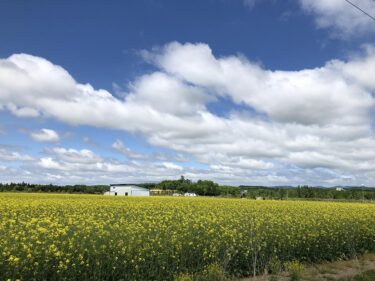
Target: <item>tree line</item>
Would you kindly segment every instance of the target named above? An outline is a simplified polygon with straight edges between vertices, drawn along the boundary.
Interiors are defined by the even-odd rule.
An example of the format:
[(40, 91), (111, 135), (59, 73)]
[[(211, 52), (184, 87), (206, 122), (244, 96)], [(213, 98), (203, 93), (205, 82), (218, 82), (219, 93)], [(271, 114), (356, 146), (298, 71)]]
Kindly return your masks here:
[(243, 193), (243, 196), (247, 197), (254, 198), (260, 197), (266, 199), (277, 199), (281, 200), (290, 199), (316, 199), (339, 200), (375, 200), (375, 189), (367, 187), (344, 187), (346, 188), (339, 187), (338, 190), (334, 187), (329, 188), (321, 187), (315, 187), (304, 185), (303, 186), (291, 187), (275, 187), (253, 186), (240, 186)]
[(198, 180), (197, 182), (193, 182), (190, 180), (183, 177), (177, 180), (165, 180), (159, 183), (154, 186), (155, 189), (168, 190), (173, 190), (179, 193), (191, 192), (201, 196), (229, 196), (240, 197), (241, 191), (239, 187), (228, 186), (220, 185), (219, 184), (209, 180)]
[[(375, 189), (367, 187), (347, 187), (337, 190), (334, 186), (333, 188), (315, 187), (305, 185), (294, 187), (290, 186), (278, 187), (254, 186), (233, 186), (221, 185), (210, 180), (198, 180), (197, 183), (183, 177), (176, 180), (165, 180), (159, 183), (144, 183), (136, 185), (149, 189), (170, 190), (179, 193), (191, 192), (201, 196), (242, 197), (240, 198), (285, 200), (290, 199), (305, 199), (312, 200), (316, 199), (339, 200), (375, 200)], [(57, 193), (99, 194), (109, 191), (109, 185), (64, 185), (42, 184), (34, 184), (22, 182), (23, 183), (0, 183), (0, 192), (34, 192)]]
[(22, 182), (23, 183), (6, 183), (4, 184), (0, 183), (0, 192), (28, 192), (59, 193), (71, 193), (92, 194), (102, 194), (107, 191), (109, 191), (109, 186), (105, 185), (64, 185), (42, 184), (34, 184)]
[(173, 190), (180, 193), (193, 192), (202, 196), (215, 196), (236, 197), (256, 199), (256, 198), (281, 200), (294, 199), (306, 199), (349, 200), (375, 200), (375, 189), (367, 187), (348, 187), (335, 189), (336, 187), (327, 188), (323, 187), (313, 187), (306, 185), (300, 185), (296, 187), (289, 186), (279, 187), (253, 186), (232, 186), (220, 185), (212, 181), (206, 180), (198, 180), (196, 183), (182, 177), (178, 180), (165, 180), (152, 186), (151, 188), (166, 190)]

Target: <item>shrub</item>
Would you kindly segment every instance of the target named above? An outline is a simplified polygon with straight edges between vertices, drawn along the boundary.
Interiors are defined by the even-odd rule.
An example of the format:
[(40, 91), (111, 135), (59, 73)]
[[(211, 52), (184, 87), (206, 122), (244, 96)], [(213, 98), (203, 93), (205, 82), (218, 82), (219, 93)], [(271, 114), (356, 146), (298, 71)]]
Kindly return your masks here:
[(299, 281), (301, 277), (302, 271), (304, 267), (303, 266), (299, 261), (292, 261), (285, 264), (286, 271), (287, 270), (289, 273), (290, 281)]

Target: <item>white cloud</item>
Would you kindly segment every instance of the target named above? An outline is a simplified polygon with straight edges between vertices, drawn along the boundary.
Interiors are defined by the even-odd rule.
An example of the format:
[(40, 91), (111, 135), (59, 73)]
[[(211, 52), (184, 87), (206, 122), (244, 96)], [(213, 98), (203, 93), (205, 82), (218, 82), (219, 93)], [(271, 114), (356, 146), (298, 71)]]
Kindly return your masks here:
[[(374, 21), (360, 11), (343, 0), (298, 0), (303, 10), (315, 16), (315, 21), (318, 28), (330, 28), (333, 30), (332, 35), (338, 37), (346, 38), (352, 36), (356, 36), (374, 32)], [(375, 2), (372, 0), (352, 0), (353, 3), (371, 15), (375, 15)]]
[[(368, 46), (364, 53), (348, 60), (331, 60), (318, 68), (295, 71), (270, 71), (240, 56), (215, 57), (207, 44), (180, 44), (175, 42), (150, 52), (143, 51), (144, 57), (158, 68), (155, 72), (137, 78), (129, 87), (129, 92), (120, 99), (103, 90), (96, 90), (89, 84), (79, 84), (63, 69), (41, 58), (22, 54), (0, 60), (0, 105), (12, 112), (7, 105), (12, 104), (17, 108), (33, 108), (41, 115), (74, 125), (86, 125), (141, 133), (151, 145), (169, 148), (204, 165), (207, 169), (186, 168), (173, 162), (178, 158), (172, 160), (152, 155), (148, 157), (131, 150), (118, 139), (111, 147), (127, 156), (131, 161), (125, 163), (106, 159), (89, 150), (54, 148), (47, 151), (48, 156), (40, 159), (37, 166), (56, 176), (61, 175), (77, 180), (96, 174), (101, 179), (155, 180), (177, 176), (182, 173), (193, 178), (204, 177), (226, 182), (245, 183), (249, 181), (263, 184), (310, 181), (320, 184), (338, 182), (349, 176), (353, 178), (353, 182), (370, 180), (375, 166), (374, 156), (375, 144), (371, 113), (374, 108), (375, 83), (372, 75), (375, 71), (375, 53), (373, 47)], [(234, 107), (224, 118), (208, 108), (220, 98), (229, 100), (233, 103), (241, 106), (241, 112)]]
[[(346, 78), (345, 69), (353, 69), (353, 64), (374, 68), (374, 63), (369, 65), (367, 59), (371, 61), (375, 58), (372, 52), (366, 60), (345, 63), (340, 61), (331, 61), (320, 68), (297, 71), (270, 71), (262, 69), (259, 65), (250, 62), (240, 57), (228, 57), (216, 59), (207, 44), (188, 44), (182, 45), (176, 42), (167, 45), (156, 54), (148, 54), (148, 59), (152, 59), (156, 64), (167, 72), (193, 84), (214, 89), (216, 94), (229, 97), (237, 103), (243, 103), (256, 110), (269, 116), (276, 121), (286, 123), (315, 124), (322, 125), (332, 123), (341, 123), (346, 124), (361, 123), (366, 119), (369, 108), (373, 105), (374, 101), (370, 93), (360, 84), (354, 84), (354, 79), (358, 79), (356, 71)], [(371, 79), (368, 72), (366, 79)]]
[[(316, 27), (320, 29), (329, 29), (331, 36), (336, 38), (347, 39), (351, 37), (356, 37), (374, 33), (374, 21), (369, 17), (349, 3), (344, 0), (297, 0), (298, 3), (301, 9), (308, 14), (313, 15)], [(375, 17), (375, 1), (371, 0), (351, 0), (352, 3), (370, 15)], [(245, 7), (251, 10), (258, 4), (266, 0), (242, 0)], [(281, 15), (281, 19), (290, 16), (291, 11), (287, 10)]]
[(186, 155), (179, 153), (167, 153), (163, 152), (143, 153), (139, 153), (131, 149), (125, 145), (122, 141), (117, 139), (112, 145), (112, 149), (113, 149), (126, 157), (134, 162), (134, 161), (141, 162), (166, 162), (171, 163), (171, 161), (176, 162), (185, 162), (189, 161), (189, 157)]
[(33, 160), (33, 157), (30, 156), (25, 154), (22, 154), (18, 152), (14, 151), (10, 151), (9, 149), (3, 148), (0, 147), (0, 161), (29, 161)]
[(32, 108), (28, 107), (19, 107), (15, 105), (12, 103), (8, 103), (8, 104), (4, 106), (13, 114), (18, 117), (35, 117), (39, 116), (39, 112), (36, 110)]
[(129, 158), (134, 159), (143, 159), (147, 156), (137, 153), (129, 148), (125, 146), (121, 140), (117, 140), (112, 144), (112, 148)]
[(57, 132), (53, 130), (44, 128), (39, 131), (33, 132), (32, 132), (30, 136), (31, 136), (33, 140), (40, 142), (58, 142), (59, 140), (59, 136)]
[(50, 157), (44, 157), (46, 158), (41, 158), (38, 164), (42, 167), (48, 169), (54, 169), (63, 170), (63, 167), (57, 162)]
[(157, 111), (172, 114), (176, 116), (192, 115), (199, 111), (205, 110), (204, 104), (208, 101), (213, 100), (209, 96), (204, 94), (203, 90), (197, 87), (186, 84), (179, 80), (164, 73), (156, 72), (152, 74), (143, 76), (136, 81), (132, 87), (133, 93), (127, 96), (127, 100), (128, 104), (141, 104), (144, 106), (150, 106)]
[(164, 162), (162, 163), (164, 167), (168, 169), (182, 171), (183, 169), (182, 167), (176, 164), (169, 162)]
[(243, 0), (243, 4), (248, 8), (250, 9), (254, 8), (255, 5), (258, 0)]
[(60, 147), (55, 147), (50, 150), (50, 152), (56, 155), (62, 160), (69, 163), (95, 163), (99, 162), (103, 159), (102, 158), (98, 156), (90, 150), (86, 149), (79, 150), (73, 149), (68, 149)]
[[(140, 163), (134, 162), (121, 162), (116, 160), (104, 158), (87, 149), (78, 150), (59, 147), (46, 151), (50, 155), (41, 158), (32, 165), (28, 166), (27, 169), (32, 170), (32, 174), (39, 176), (41, 181), (50, 180), (61, 183), (75, 183), (79, 182), (92, 184), (116, 182), (143, 182), (148, 181), (150, 182), (159, 181), (166, 178), (174, 178), (179, 177), (183, 168), (178, 165), (171, 162), (151, 162), (145, 161)], [(19, 174), (23, 174), (28, 177), (29, 175), (20, 171)]]
[(121, 163), (117, 163), (109, 161), (105, 161), (100, 157), (89, 150), (85, 149), (78, 151), (74, 149), (57, 148), (51, 151), (52, 157), (44, 157), (39, 160), (37, 164), (41, 167), (50, 170), (54, 170), (67, 173), (69, 174), (86, 175), (98, 173), (124, 173), (135, 172), (134, 168), (129, 165)]

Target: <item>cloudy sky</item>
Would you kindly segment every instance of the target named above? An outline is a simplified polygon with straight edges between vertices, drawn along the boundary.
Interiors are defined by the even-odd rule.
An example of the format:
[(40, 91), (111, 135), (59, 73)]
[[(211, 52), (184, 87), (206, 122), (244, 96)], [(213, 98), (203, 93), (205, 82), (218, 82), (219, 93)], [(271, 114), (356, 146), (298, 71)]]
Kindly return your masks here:
[[(291, 185), (304, 184), (331, 186), (336, 185), (375, 185), (375, 22), (344, 0), (213, 0), (55, 1), (4, 0), (0, 2), (0, 182), (69, 183), (96, 184), (150, 182), (176, 178), (182, 175), (193, 180), (211, 179), (223, 184)], [(375, 0), (351, 0), (355, 4), (375, 17)]]

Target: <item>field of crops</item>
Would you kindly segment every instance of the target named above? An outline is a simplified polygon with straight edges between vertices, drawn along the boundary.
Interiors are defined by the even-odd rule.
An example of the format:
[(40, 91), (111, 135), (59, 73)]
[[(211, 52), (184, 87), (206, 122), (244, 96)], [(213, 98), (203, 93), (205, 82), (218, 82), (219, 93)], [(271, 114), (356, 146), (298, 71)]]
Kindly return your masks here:
[(342, 258), (366, 251), (375, 251), (375, 205), (354, 203), (295, 202), (279, 201), (257, 201), (234, 199), (152, 197), (148, 198), (126, 198), (97, 196), (30, 194), (0, 194), (0, 280), (172, 280), (182, 273), (199, 271), (209, 264), (218, 264), (229, 274), (237, 276), (252, 275), (254, 271), (263, 273), (270, 261), (288, 261), (315, 262)]

